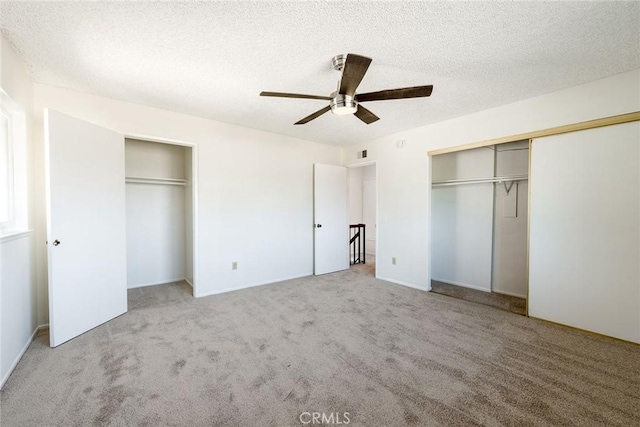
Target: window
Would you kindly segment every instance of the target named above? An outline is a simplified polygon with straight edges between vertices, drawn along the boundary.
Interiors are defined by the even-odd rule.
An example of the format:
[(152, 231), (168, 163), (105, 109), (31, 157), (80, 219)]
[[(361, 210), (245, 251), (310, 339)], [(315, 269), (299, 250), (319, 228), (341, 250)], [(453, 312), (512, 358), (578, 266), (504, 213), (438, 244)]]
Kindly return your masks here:
[(12, 137), (10, 127), (10, 114), (2, 110), (0, 113), (0, 226), (3, 230), (13, 228), (14, 224), (13, 169), (12, 142)]
[(26, 116), (24, 111), (0, 88), (1, 107), (0, 112), (0, 237), (28, 231), (27, 194), (27, 163)]

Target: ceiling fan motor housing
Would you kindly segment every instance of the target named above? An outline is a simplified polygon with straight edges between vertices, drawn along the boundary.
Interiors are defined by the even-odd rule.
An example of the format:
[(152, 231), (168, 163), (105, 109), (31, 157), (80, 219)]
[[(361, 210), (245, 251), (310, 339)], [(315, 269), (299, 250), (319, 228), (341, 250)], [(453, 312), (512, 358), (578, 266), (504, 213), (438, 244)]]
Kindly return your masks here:
[(332, 113), (339, 115), (343, 115), (354, 114), (358, 108), (358, 104), (356, 100), (352, 97), (347, 95), (339, 94), (335, 94), (330, 101), (330, 105)]

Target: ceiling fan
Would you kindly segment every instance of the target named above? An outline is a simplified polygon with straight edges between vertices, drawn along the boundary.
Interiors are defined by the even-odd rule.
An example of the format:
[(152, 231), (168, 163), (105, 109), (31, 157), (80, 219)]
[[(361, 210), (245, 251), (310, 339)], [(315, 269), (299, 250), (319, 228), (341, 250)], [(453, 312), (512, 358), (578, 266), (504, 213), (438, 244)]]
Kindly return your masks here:
[(366, 124), (370, 124), (380, 119), (374, 114), (359, 103), (373, 101), (410, 98), (427, 97), (431, 95), (433, 89), (432, 85), (386, 90), (361, 94), (357, 94), (356, 90), (368, 69), (372, 59), (362, 56), (350, 53), (343, 55), (337, 55), (332, 60), (333, 68), (338, 71), (342, 71), (342, 76), (338, 83), (338, 90), (327, 96), (323, 96), (276, 92), (261, 92), (260, 96), (325, 100), (329, 101), (329, 105), (298, 121), (295, 125), (305, 124), (315, 119), (330, 110), (337, 115), (353, 114)]

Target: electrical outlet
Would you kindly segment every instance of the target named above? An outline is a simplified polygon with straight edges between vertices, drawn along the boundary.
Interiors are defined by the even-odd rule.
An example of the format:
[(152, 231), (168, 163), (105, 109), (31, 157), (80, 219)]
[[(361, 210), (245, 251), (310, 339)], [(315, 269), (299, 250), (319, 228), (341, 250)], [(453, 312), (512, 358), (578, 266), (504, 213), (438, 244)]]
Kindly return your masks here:
[(396, 265), (396, 257), (392, 257), (392, 265)]
[(238, 263), (239, 262), (235, 261), (233, 262), (232, 263), (232, 270), (237, 270), (238, 268)]

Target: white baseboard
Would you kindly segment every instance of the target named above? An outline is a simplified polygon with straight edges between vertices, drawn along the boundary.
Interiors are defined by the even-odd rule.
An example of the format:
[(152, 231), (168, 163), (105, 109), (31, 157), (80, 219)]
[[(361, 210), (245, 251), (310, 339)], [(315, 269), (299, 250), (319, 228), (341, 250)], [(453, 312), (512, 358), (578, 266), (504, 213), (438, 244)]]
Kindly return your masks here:
[(511, 296), (525, 299), (527, 298), (526, 295), (510, 292), (499, 290), (495, 290), (495, 289), (491, 291), (494, 293), (501, 294)]
[(32, 342), (40, 328), (39, 326), (36, 328), (11, 365), (8, 371), (2, 378), (0, 382), (0, 389), (2, 389), (9, 378), (13, 372), (20, 360), (23, 356)]
[(143, 287), (161, 285), (173, 283), (177, 282), (186, 281), (186, 278), (182, 277), (183, 278), (179, 278), (168, 280), (164, 280), (159, 282), (141, 283), (143, 284), (128, 285), (127, 289), (133, 289)]
[(45, 324), (43, 324), (38, 326), (37, 329), (37, 331), (46, 330), (44, 329), (49, 329), (49, 323)]
[(489, 289), (473, 285), (466, 284), (464, 283), (441, 279), (433, 277), (432, 276), (432, 280), (433, 280), (444, 283), (472, 289), (490, 293), (493, 292)]
[(240, 286), (207, 292), (201, 293), (194, 295), (197, 299), (198, 298), (226, 293), (249, 288), (271, 284), (290, 280), (306, 277), (313, 275), (310, 271), (309, 273), (281, 278), (276, 279), (263, 282), (257, 282)]
[(193, 288), (193, 284), (192, 283), (189, 279), (185, 278), (183, 280)]
[(429, 287), (422, 287), (410, 283), (387, 278), (379, 276), (376, 276), (376, 280), (377, 279), (404, 286), (423, 291), (429, 291), (432, 289)]

